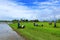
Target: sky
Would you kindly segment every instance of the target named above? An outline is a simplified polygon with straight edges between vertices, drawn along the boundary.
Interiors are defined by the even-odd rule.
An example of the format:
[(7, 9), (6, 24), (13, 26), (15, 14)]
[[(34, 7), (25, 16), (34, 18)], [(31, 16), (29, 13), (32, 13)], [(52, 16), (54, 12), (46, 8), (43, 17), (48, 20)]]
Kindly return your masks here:
[(21, 19), (25, 19), (32, 20), (37, 19), (42, 21), (43, 20), (51, 20), (60, 19), (60, 0), (0, 0), (0, 20), (11, 20), (16, 19), (20, 20)]

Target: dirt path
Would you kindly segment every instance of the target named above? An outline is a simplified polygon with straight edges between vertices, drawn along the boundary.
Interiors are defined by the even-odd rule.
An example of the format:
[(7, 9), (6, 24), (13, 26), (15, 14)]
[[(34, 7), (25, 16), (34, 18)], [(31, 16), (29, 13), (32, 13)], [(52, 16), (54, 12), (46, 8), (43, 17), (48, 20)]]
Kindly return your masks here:
[(20, 36), (7, 25), (9, 24), (4, 23), (0, 23), (0, 40), (23, 40), (25, 39)]

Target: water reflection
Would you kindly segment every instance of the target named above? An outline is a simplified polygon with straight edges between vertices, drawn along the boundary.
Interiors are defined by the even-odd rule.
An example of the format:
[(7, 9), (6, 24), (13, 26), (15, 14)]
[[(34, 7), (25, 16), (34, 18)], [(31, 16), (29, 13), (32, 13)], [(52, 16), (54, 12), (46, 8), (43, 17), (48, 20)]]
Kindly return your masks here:
[(7, 23), (0, 22), (0, 40), (21, 40), (19, 39), (23, 40), (22, 39), (16, 32), (11, 29)]

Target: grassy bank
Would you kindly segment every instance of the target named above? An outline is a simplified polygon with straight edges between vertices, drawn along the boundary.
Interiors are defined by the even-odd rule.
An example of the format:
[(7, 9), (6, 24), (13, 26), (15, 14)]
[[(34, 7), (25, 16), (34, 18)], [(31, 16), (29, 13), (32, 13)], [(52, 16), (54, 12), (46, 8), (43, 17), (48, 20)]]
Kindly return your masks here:
[[(24, 37), (28, 40), (60, 40), (60, 23), (57, 23), (57, 29), (56, 27), (55, 29), (53, 24), (51, 25), (50, 25), (46, 22), (37, 22), (37, 24), (41, 25), (37, 27), (38, 26), (33, 26), (33, 23), (31, 22), (21, 22), (21, 25), (25, 25), (26, 27), (23, 29), (17, 29), (17, 23), (12, 24), (14, 23), (10, 24), (9, 24), (14, 30)], [(41, 24), (45, 25), (42, 27)]]

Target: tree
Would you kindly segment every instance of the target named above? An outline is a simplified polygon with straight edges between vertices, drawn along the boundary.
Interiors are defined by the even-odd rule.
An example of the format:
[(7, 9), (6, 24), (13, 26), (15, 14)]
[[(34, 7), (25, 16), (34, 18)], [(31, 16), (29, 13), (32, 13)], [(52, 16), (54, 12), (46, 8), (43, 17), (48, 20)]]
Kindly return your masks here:
[(39, 20), (37, 19), (33, 20), (30, 20), (30, 22), (39, 22)]
[(16, 20), (12, 20), (13, 23), (15, 23), (19, 21), (15, 19)]
[(24, 22), (28, 22), (28, 19), (21, 19), (20, 21)]

